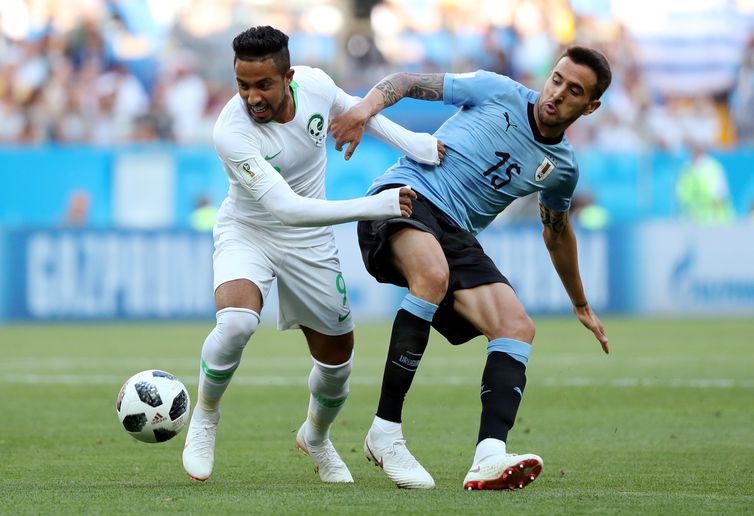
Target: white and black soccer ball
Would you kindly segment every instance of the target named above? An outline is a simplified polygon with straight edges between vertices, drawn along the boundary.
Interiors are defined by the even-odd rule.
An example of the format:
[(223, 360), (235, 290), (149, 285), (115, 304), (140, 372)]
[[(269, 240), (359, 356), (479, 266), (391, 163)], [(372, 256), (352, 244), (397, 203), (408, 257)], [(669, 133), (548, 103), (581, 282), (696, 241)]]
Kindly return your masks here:
[(187, 390), (181, 381), (172, 374), (159, 370), (147, 370), (135, 374), (124, 383), (117, 397), (116, 404), (116, 413), (121, 424), (128, 433), (138, 440), (151, 443), (167, 441), (180, 433), (188, 418), (190, 411), (190, 398)]

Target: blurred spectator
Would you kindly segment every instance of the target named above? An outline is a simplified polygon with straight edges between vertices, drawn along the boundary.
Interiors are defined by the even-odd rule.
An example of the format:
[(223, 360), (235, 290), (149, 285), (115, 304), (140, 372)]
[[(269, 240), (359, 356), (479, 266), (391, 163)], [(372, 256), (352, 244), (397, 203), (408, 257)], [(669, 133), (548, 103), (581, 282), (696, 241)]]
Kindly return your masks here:
[(741, 67), (737, 83), (732, 95), (731, 106), (731, 110), (739, 142), (746, 145), (754, 146), (754, 36), (750, 41), (746, 54), (746, 58)]
[(20, 105), (14, 101), (12, 90), (7, 83), (0, 87), (0, 119), (2, 122), (0, 125), (0, 142), (6, 141), (18, 141), (20, 135), (26, 123), (26, 116)]
[(65, 144), (82, 144), (89, 141), (89, 121), (82, 107), (83, 100), (82, 96), (82, 92), (71, 92), (66, 98), (62, 111), (52, 123), (50, 130), (50, 136), (52, 141)]
[(713, 102), (710, 98), (668, 97), (663, 102), (652, 105), (645, 113), (646, 121), (646, 129), (651, 142), (657, 147), (675, 152), (680, 151), (689, 140), (706, 147), (714, 147), (720, 143), (721, 131), (721, 124)]
[(82, 227), (86, 225), (89, 219), (90, 201), (90, 195), (86, 190), (77, 189), (70, 194), (63, 220), (64, 226), (77, 227)]
[(154, 142), (169, 139), (165, 133), (165, 129), (163, 122), (157, 114), (149, 114), (138, 116), (134, 121), (131, 140), (135, 142)]
[(676, 187), (676, 192), (681, 216), (693, 222), (712, 224), (732, 222), (734, 216), (725, 171), (720, 163), (708, 153), (704, 145), (693, 141), (691, 161), (681, 170)]
[(122, 66), (98, 76), (94, 85), (94, 91), (93, 104), (89, 106), (92, 123), (91, 142), (102, 145), (109, 145), (132, 140), (134, 124), (137, 118), (145, 115), (149, 107), (149, 99), (138, 79)]
[[(197, 70), (198, 64), (193, 54), (188, 51), (183, 51), (173, 55), (158, 85), (159, 93), (162, 97), (166, 114), (172, 121), (173, 127), (173, 133), (177, 142), (186, 144), (207, 141), (211, 133), (203, 134), (201, 122), (207, 107), (209, 95), (205, 80), (200, 76)], [(229, 68), (232, 63), (227, 63)]]
[(75, 70), (79, 70), (89, 63), (96, 62), (101, 68), (105, 53), (104, 41), (100, 32), (99, 22), (95, 16), (88, 13), (68, 35), (66, 53), (70, 60)]
[(591, 230), (598, 230), (603, 229), (610, 224), (610, 215), (606, 208), (595, 203), (593, 196), (589, 194), (579, 194), (572, 197), (569, 216), (574, 223), (583, 228)]
[(617, 114), (611, 110), (601, 114), (600, 123), (594, 127), (595, 134), (590, 138), (601, 151), (621, 153), (640, 152), (645, 146), (645, 141), (638, 127), (633, 124), (626, 121), (622, 123)]
[(202, 196), (197, 201), (195, 210), (191, 214), (190, 220), (191, 228), (196, 231), (205, 232), (212, 232), (215, 221), (217, 210), (208, 197)]

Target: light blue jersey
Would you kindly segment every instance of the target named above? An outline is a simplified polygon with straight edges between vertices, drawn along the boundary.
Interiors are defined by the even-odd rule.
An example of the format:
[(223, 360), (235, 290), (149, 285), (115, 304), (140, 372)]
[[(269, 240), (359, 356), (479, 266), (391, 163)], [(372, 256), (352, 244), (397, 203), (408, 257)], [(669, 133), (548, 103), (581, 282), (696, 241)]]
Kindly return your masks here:
[(578, 169), (572, 148), (565, 138), (544, 138), (539, 132), (534, 121), (533, 104), (540, 93), (529, 89), (507, 77), (484, 71), (472, 73), (444, 75), (444, 103), (459, 106), (459, 110), (438, 129), (435, 136), (445, 143), (446, 154), (440, 166), (425, 166), (403, 157), (384, 174), (375, 180), (369, 190), (370, 194), (387, 184), (405, 184), (422, 194), (461, 227), (476, 235), (487, 226), (515, 199), (538, 191), (540, 200), (547, 208), (560, 212), (567, 211), (578, 179)]

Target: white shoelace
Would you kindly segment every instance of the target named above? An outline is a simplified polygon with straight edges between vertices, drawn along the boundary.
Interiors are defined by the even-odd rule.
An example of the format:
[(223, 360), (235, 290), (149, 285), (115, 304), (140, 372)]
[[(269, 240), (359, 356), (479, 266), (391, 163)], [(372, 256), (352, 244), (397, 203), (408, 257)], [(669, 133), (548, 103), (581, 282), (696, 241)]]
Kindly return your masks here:
[(310, 453), (315, 453), (322, 467), (323, 464), (332, 465), (336, 465), (340, 468), (343, 464), (343, 463), (334, 447), (330, 441), (326, 441), (323, 445), (316, 447), (310, 446)]
[(390, 446), (387, 454), (394, 458), (396, 463), (409, 469), (420, 467), (420, 465), (413, 455), (411, 454), (406, 445), (406, 441), (404, 438), (394, 440)]
[(214, 449), (214, 442), (216, 435), (217, 426), (207, 419), (205, 419), (200, 421), (196, 428), (192, 433), (192, 437), (190, 441), (190, 445), (195, 451), (197, 455), (203, 458), (207, 458), (211, 456)]

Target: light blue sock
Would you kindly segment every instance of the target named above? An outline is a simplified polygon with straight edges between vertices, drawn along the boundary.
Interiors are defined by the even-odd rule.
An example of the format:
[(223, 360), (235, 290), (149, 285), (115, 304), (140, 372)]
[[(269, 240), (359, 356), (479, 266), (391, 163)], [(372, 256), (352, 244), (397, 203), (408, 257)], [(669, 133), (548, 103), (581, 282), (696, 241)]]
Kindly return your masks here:
[(527, 365), (532, 346), (525, 342), (514, 339), (506, 338), (499, 338), (489, 341), (487, 348), (488, 354), (494, 351), (502, 352), (507, 354), (517, 361), (521, 363), (525, 366)]
[(405, 296), (400, 305), (400, 308), (405, 310), (414, 315), (426, 321), (431, 322), (438, 307), (438, 305), (432, 303), (417, 297), (409, 293)]

